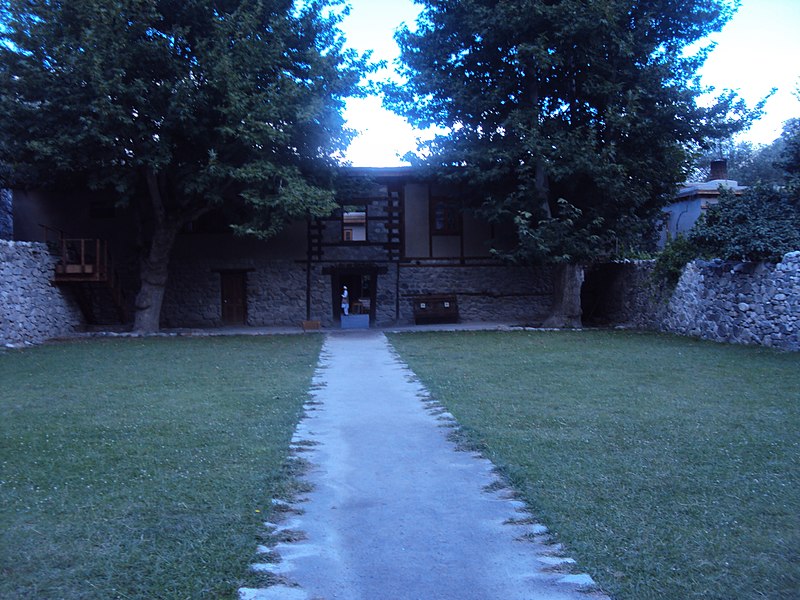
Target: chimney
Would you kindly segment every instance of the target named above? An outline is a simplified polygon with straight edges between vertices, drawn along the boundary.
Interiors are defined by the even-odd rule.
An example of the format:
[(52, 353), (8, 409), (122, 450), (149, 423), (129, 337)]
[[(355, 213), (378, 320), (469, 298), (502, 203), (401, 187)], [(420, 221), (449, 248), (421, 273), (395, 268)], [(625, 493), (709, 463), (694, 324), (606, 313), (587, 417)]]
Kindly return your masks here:
[(727, 159), (720, 159), (711, 161), (710, 166), (710, 173), (708, 181), (723, 180), (728, 180), (727, 163)]

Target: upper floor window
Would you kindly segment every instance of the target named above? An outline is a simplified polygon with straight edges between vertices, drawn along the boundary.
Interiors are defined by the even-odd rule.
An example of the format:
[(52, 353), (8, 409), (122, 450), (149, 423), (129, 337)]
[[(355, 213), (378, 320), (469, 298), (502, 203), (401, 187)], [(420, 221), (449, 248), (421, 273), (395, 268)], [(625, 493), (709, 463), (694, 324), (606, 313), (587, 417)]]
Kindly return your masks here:
[(343, 241), (354, 242), (363, 241), (367, 241), (367, 215), (365, 206), (360, 210), (348, 210), (354, 207), (346, 207), (342, 214), (342, 237)]
[(431, 201), (431, 233), (434, 235), (459, 235), (461, 232), (461, 211), (457, 200), (442, 198), (433, 198)]

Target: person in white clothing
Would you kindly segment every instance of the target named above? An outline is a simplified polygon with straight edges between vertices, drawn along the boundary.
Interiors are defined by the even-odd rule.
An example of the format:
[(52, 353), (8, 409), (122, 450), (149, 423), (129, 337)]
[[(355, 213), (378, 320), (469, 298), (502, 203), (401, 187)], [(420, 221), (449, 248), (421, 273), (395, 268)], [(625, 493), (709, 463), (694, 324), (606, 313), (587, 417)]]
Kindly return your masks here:
[(344, 315), (347, 316), (349, 313), (349, 297), (348, 290), (347, 286), (344, 286), (341, 296), (341, 308)]

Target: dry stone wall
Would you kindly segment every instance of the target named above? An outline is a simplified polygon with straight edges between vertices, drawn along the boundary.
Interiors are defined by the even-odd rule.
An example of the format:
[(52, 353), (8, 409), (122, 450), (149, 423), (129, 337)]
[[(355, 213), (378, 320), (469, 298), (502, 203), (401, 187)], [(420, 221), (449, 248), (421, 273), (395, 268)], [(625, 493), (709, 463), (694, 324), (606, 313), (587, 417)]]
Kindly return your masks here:
[(720, 261), (695, 261), (687, 265), (674, 291), (670, 293), (657, 285), (651, 278), (653, 262), (644, 261), (625, 266), (624, 286), (626, 290), (620, 308), (620, 323), (644, 329), (652, 329), (722, 342), (755, 344), (795, 351), (800, 351), (800, 252), (793, 252), (785, 255), (780, 263), (740, 263)]
[[(247, 304), (247, 326), (298, 326), (306, 317), (306, 285), (310, 276), (311, 319), (319, 320), (324, 327), (338, 326), (333, 317), (333, 298), (338, 299), (338, 294), (332, 294), (330, 269), (336, 264), (315, 264), (309, 274), (302, 262), (251, 257), (244, 266), (240, 261), (176, 261), (172, 269), (162, 311), (162, 324), (166, 327), (212, 327), (221, 325), (220, 270), (237, 269), (246, 270)], [(541, 323), (551, 303), (552, 281), (550, 269), (502, 266), (404, 265), (390, 264), (376, 274), (375, 325), (413, 324), (413, 298), (418, 295), (433, 294), (453, 294), (457, 297), (461, 321), (510, 322), (529, 325)]]
[(800, 349), (800, 252), (793, 252), (785, 255), (779, 264), (758, 263), (694, 262), (687, 265), (669, 303), (662, 325), (662, 330), (727, 342), (756, 344), (796, 351)]
[(257, 326), (268, 326), (273, 325), (296, 326), (306, 317), (306, 285), (307, 273), (304, 265), (291, 261), (270, 261), (253, 272), (248, 278), (247, 294), (248, 298), (248, 323)]
[[(658, 286), (651, 277), (653, 262), (618, 263), (600, 275), (606, 283), (603, 297), (594, 296), (611, 324), (664, 331), (723, 342), (755, 344), (800, 352), (800, 252), (791, 252), (779, 264), (761, 264), (695, 261), (687, 266), (674, 292)], [(457, 296), (461, 321), (495, 321), (537, 326), (546, 314), (552, 298), (552, 278), (550, 268), (403, 264), (391, 266), (377, 278), (376, 324), (413, 323), (412, 299), (419, 294), (453, 294)], [(330, 274), (319, 264), (309, 274), (301, 262), (262, 259), (235, 265), (228, 261), (184, 263), (172, 273), (163, 311), (165, 326), (215, 326), (220, 324), (220, 270), (239, 268), (247, 271), (248, 325), (298, 325), (306, 316), (306, 280), (310, 275), (312, 318), (321, 320), (324, 326), (334, 326)], [(80, 309), (70, 296), (50, 283), (55, 259), (41, 243), (0, 241), (0, 345), (23, 345), (70, 334), (83, 327)]]
[(9, 240), (13, 238), (12, 197), (11, 191), (6, 189), (0, 189), (0, 239), (7, 239)]
[(0, 239), (0, 345), (14, 346), (40, 342), (56, 337), (68, 335), (81, 328), (83, 323), (78, 305), (61, 289), (51, 285), (55, 259), (49, 253), (44, 243), (14, 242)]

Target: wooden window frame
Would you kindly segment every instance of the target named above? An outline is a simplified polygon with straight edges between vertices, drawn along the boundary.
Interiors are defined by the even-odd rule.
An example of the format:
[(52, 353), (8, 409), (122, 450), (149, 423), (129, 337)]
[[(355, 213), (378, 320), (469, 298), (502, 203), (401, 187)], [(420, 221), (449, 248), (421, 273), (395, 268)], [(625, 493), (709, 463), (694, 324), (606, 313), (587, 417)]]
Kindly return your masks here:
[[(463, 217), (460, 203), (455, 198), (439, 197), (432, 197), (430, 200), (430, 206), (429, 227), (431, 236), (460, 236), (463, 232)], [(442, 212), (441, 227), (437, 227), (437, 214), (441, 207)]]
[[(341, 241), (350, 244), (357, 244), (369, 242), (369, 232), (368, 223), (369, 219), (368, 210), (368, 205), (357, 205), (358, 210), (352, 210), (356, 206), (350, 206), (342, 207), (340, 219), (342, 228), (341, 233)], [(363, 213), (364, 240), (352, 239), (355, 227), (345, 222), (345, 215), (352, 213)]]

